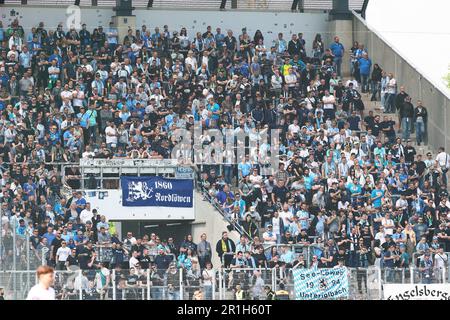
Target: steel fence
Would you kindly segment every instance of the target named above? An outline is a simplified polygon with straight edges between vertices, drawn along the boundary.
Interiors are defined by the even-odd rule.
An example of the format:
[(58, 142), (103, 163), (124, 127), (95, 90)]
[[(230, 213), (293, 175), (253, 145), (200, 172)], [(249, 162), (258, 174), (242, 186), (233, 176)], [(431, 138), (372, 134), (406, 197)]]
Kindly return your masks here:
[[(206, 282), (199, 272), (195, 273), (184, 269), (171, 268), (167, 269), (122, 269), (118, 268), (111, 270), (105, 269), (55, 271), (55, 280), (54, 287), (57, 300), (241, 300), (263, 300), (267, 299), (264, 288), (268, 286), (275, 292), (282, 289), (287, 291), (290, 299), (295, 299), (295, 286), (292, 268), (280, 268), (253, 269), (247, 268), (208, 270), (213, 280)], [(374, 267), (367, 268), (348, 268), (348, 282), (349, 300), (377, 300), (383, 298), (383, 284), (441, 284), (450, 283), (448, 276), (448, 267), (441, 269), (434, 269), (430, 278), (426, 277), (421, 269), (414, 267), (407, 269), (382, 269)], [(25, 300), (29, 289), (38, 282), (34, 271), (14, 271), (0, 271), (0, 288), (4, 289), (5, 299), (14, 300)], [(242, 291), (242, 295), (236, 295), (239, 286)]]
[[(292, 0), (241, 0), (237, 1), (231, 0), (227, 1), (226, 9), (255, 10), (265, 10), (286, 11), (290, 9), (292, 4)], [(195, 1), (175, 0), (154, 0), (152, 3), (152, 8), (159, 9), (201, 9), (218, 10), (221, 4), (221, 0), (199, 0)], [(305, 10), (332, 10), (332, 0), (301, 0), (299, 6)], [(27, 5), (44, 6), (66, 6), (73, 5), (74, 0), (27, 0)], [(80, 0), (80, 6), (85, 7), (97, 6), (101, 8), (116, 7), (116, 0)], [(132, 5), (138, 9), (148, 8), (149, 0), (133, 0)], [(363, 5), (363, 0), (349, 0), (349, 7), (354, 10), (361, 10)], [(5, 4), (9, 5), (18, 4), (22, 4), (22, 0), (5, 0)]]

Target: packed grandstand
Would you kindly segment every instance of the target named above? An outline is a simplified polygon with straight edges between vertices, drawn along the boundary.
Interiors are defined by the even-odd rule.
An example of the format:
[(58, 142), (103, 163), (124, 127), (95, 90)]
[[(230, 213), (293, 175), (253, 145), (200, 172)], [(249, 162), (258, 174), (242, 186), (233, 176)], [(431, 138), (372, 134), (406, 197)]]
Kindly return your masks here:
[[(354, 271), (359, 294), (367, 293), (371, 267), (375, 267), (389, 284), (411, 278), (420, 283), (439, 283), (445, 278), (450, 248), (450, 203), (447, 188), (447, 176), (450, 160), (446, 149), (422, 154), (416, 149), (427, 141), (427, 107), (412, 99), (390, 70), (384, 70), (382, 61), (372, 61), (364, 44), (355, 42), (352, 48), (344, 48), (337, 36), (328, 44), (317, 34), (309, 51), (300, 31), (288, 37), (281, 33), (271, 38), (264, 37), (261, 32), (237, 34), (214, 25), (188, 34), (185, 28), (173, 30), (169, 24), (151, 30), (145, 26), (132, 31), (120, 42), (115, 26), (96, 27), (83, 25), (81, 30), (46, 27), (44, 22), (27, 31), (16, 18), (10, 25), (0, 26), (0, 111), (1, 231), (0, 254), (2, 270), (23, 270), (43, 264), (57, 268), (56, 298), (61, 299), (210, 299), (214, 298), (263, 299), (292, 295), (292, 269), (345, 267)], [(243, 132), (250, 137), (242, 142), (246, 155), (234, 163), (203, 164), (196, 166), (196, 183), (205, 200), (211, 202), (231, 224), (217, 243), (209, 243), (207, 233), (197, 240), (186, 234), (163, 238), (156, 234), (117, 233), (106, 212), (92, 210), (81, 189), (80, 172), (61, 165), (91, 158), (110, 159), (168, 159), (178, 141), (173, 138), (175, 129), (192, 130), (201, 123), (202, 145), (212, 143), (206, 131), (212, 129), (235, 133)], [(271, 175), (249, 153), (249, 144), (259, 130), (279, 130), (278, 164)], [(236, 230), (241, 234), (239, 243), (230, 239), (227, 234)], [(351, 70), (342, 70), (343, 59), (350, 59)], [(212, 258), (219, 256), (221, 265), (211, 265)], [(71, 278), (71, 270), (81, 270)]]

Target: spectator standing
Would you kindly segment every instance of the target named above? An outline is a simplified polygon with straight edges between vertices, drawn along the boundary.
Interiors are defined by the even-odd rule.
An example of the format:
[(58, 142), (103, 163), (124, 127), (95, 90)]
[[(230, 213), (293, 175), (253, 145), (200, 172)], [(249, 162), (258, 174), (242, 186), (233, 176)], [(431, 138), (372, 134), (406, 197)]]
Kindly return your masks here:
[(413, 121), (414, 117), (414, 107), (412, 103), (411, 104), (411, 99), (409, 96), (405, 98), (405, 101), (401, 106), (399, 110), (399, 114), (401, 121), (402, 133), (402, 137), (404, 142), (409, 139), (412, 128)]
[(367, 53), (363, 53), (362, 57), (358, 60), (361, 78), (361, 83), (362, 93), (367, 93), (369, 89), (369, 84), (368, 82), (372, 65), (372, 62)]
[(201, 236), (201, 240), (197, 245), (197, 253), (199, 261), (200, 266), (203, 270), (207, 264), (207, 263), (211, 262), (212, 253), (211, 244), (207, 241), (207, 237), (205, 233), (204, 232)]
[(218, 255), (222, 262), (223, 266), (227, 268), (230, 264), (233, 257), (232, 253), (234, 253), (236, 249), (235, 243), (230, 239), (228, 237), (228, 232), (224, 231), (223, 233), (222, 231), (222, 238), (217, 242), (216, 247), (216, 251)]
[(414, 110), (414, 119), (416, 134), (416, 138), (417, 144), (419, 147), (423, 141), (424, 143), (425, 133), (426, 135), (427, 119), (428, 115), (427, 110), (422, 104), (422, 100), (418, 100), (416, 108)]
[(342, 77), (341, 70), (342, 60), (344, 56), (345, 51), (344, 46), (340, 43), (340, 39), (338, 36), (334, 36), (334, 41), (330, 46), (331, 51), (333, 56), (333, 63), (337, 72), (338, 77)]

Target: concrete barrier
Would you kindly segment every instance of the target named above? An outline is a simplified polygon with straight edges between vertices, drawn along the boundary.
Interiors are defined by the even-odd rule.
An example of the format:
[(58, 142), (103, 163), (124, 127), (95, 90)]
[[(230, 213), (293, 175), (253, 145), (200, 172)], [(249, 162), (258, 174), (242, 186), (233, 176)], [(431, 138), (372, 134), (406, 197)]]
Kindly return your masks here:
[(394, 45), (385, 40), (380, 34), (373, 30), (371, 30), (361, 16), (354, 12), (353, 27), (353, 40), (364, 44), (368, 51), (373, 63), (378, 63), (382, 69), (388, 72), (392, 72), (397, 81), (399, 87), (404, 85), (406, 92), (412, 97), (414, 106), (418, 100), (422, 100), (423, 104), (428, 110), (428, 143), (431, 149), (435, 151), (441, 146), (445, 147), (446, 151), (450, 150), (450, 96), (439, 89), (430, 81), (424, 77), (422, 72), (410, 61), (409, 61), (400, 54)]

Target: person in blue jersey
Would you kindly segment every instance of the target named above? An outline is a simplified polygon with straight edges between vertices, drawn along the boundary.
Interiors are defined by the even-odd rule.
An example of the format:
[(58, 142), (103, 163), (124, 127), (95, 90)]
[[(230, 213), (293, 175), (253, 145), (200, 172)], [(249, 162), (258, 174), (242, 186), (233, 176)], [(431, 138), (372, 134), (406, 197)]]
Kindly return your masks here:
[(344, 56), (345, 52), (344, 46), (340, 42), (340, 38), (337, 36), (334, 37), (334, 42), (330, 45), (330, 49), (332, 53), (333, 57), (333, 62), (336, 68), (337, 74), (340, 78), (342, 76), (341, 74), (341, 70), (342, 60)]
[(385, 192), (382, 188), (381, 182), (378, 181), (374, 190), (372, 190), (371, 194), (371, 198), (372, 204), (375, 209), (381, 209), (382, 205), (382, 200), (385, 194)]
[(360, 74), (361, 75), (362, 91), (363, 93), (367, 93), (369, 89), (369, 84), (368, 82), (371, 70), (372, 65), (372, 61), (369, 57), (367, 53), (363, 53), (361, 58), (358, 60), (359, 64)]

